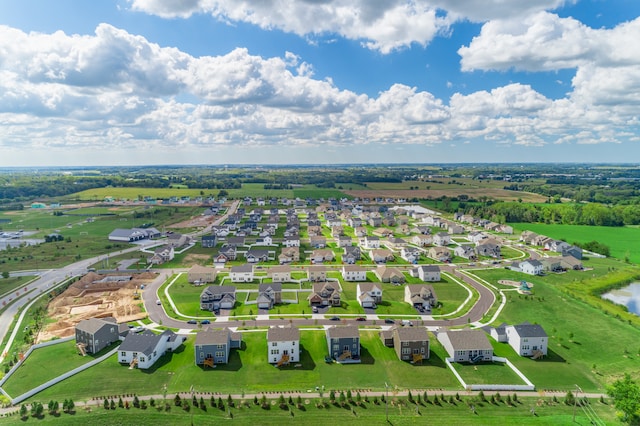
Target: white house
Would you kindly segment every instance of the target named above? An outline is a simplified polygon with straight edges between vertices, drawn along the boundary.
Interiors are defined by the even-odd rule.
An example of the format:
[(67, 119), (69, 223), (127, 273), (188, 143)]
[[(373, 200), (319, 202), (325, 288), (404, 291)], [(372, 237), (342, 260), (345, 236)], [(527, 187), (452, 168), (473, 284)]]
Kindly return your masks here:
[(541, 325), (525, 322), (518, 325), (510, 325), (505, 327), (508, 344), (521, 356), (536, 356), (547, 355), (548, 343), (548, 337)]
[(373, 308), (382, 301), (382, 286), (377, 283), (358, 283), (357, 288), (357, 294), (358, 300), (363, 308)]
[(146, 369), (151, 367), (161, 356), (178, 348), (186, 339), (186, 337), (178, 335), (169, 330), (165, 330), (164, 332), (158, 335), (148, 331), (144, 331), (141, 333), (128, 333), (118, 350), (118, 362), (124, 364), (129, 364), (130, 367), (137, 367), (141, 369)]
[(445, 232), (439, 232), (433, 236), (433, 243), (438, 246), (446, 246), (450, 244), (451, 242), (451, 238), (449, 234)]
[(365, 236), (363, 240), (363, 246), (368, 249), (376, 249), (380, 248), (380, 241), (379, 237), (373, 236)]
[(299, 329), (293, 326), (281, 327), (276, 326), (269, 328), (267, 334), (268, 358), (268, 362), (279, 366), (293, 362), (299, 362), (300, 358), (300, 333)]
[(543, 270), (543, 265), (540, 261), (536, 260), (531, 260), (527, 260), (520, 262), (519, 266), (521, 271), (527, 274), (532, 275), (538, 275), (542, 274)]
[(232, 282), (252, 282), (254, 278), (253, 271), (253, 264), (245, 264), (243, 265), (233, 266), (230, 271), (229, 275)]
[(411, 275), (419, 277), (423, 281), (427, 282), (431, 282), (440, 281), (441, 277), (441, 272), (439, 267), (435, 265), (422, 265), (416, 268), (411, 271)]
[(366, 274), (367, 270), (363, 267), (356, 265), (345, 265), (342, 269), (342, 278), (346, 281), (366, 281), (367, 279)]

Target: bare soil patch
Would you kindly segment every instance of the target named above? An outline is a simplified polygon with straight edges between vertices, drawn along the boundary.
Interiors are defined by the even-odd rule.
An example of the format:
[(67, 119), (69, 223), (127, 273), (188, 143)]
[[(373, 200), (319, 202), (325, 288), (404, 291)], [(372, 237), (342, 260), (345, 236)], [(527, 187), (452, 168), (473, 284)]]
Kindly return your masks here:
[(54, 337), (62, 338), (74, 335), (76, 324), (82, 320), (92, 318), (114, 317), (118, 323), (133, 321), (144, 318), (148, 315), (140, 306), (142, 302), (137, 296), (142, 294), (142, 288), (148, 286), (156, 277), (155, 273), (149, 272), (127, 275), (122, 274), (102, 275), (90, 272), (55, 298), (49, 303), (47, 317), (54, 321), (44, 327), (38, 336), (37, 341), (47, 341)]

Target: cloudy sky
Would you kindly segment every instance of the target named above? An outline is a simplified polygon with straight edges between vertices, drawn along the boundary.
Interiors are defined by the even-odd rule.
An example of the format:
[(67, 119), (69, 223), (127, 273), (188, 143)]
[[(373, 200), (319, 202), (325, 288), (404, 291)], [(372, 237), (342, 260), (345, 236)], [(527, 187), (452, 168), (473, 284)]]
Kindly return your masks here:
[(175, 164), (257, 164), (493, 162), (637, 162), (640, 158), (640, 0), (67, 0), (0, 1), (0, 166)]

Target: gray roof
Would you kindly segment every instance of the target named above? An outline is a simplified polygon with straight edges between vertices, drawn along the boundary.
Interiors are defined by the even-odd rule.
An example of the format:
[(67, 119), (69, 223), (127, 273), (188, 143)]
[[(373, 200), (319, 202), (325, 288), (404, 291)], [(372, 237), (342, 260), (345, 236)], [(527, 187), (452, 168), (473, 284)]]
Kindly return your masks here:
[(300, 332), (298, 328), (293, 326), (289, 326), (285, 327), (274, 326), (269, 329), (267, 333), (267, 342), (288, 341), (298, 341), (300, 338)]
[(96, 333), (99, 330), (106, 325), (116, 325), (116, 320), (112, 317), (105, 318), (91, 318), (81, 321), (76, 325), (76, 329), (92, 334)]
[(358, 327), (351, 325), (347, 326), (335, 326), (331, 327), (326, 330), (327, 337), (332, 339), (335, 338), (359, 338), (359, 331)]
[(260, 284), (258, 288), (259, 292), (264, 292), (268, 290), (270, 288), (275, 292), (281, 292), (282, 290), (282, 283), (269, 283), (267, 284)]
[(204, 331), (201, 331), (196, 334), (195, 344), (196, 346), (215, 345), (224, 345), (228, 344), (230, 333), (229, 329), (225, 328), (226, 329), (208, 329)]
[(521, 337), (547, 337), (547, 335), (543, 328), (538, 324), (531, 324), (525, 321), (524, 323), (513, 326), (517, 334)]
[(232, 266), (231, 271), (233, 273), (242, 273), (253, 272), (253, 265), (251, 264), (242, 264), (244, 265)]
[(467, 330), (447, 331), (445, 332), (448, 336), (454, 350), (491, 350), (493, 349), (485, 333), (479, 329), (475, 329), (471, 330)]
[(171, 340), (175, 339), (176, 334), (169, 330), (165, 330), (162, 334), (157, 335), (147, 330), (140, 333), (129, 333), (118, 349), (120, 351), (129, 351), (141, 353), (150, 356), (160, 341), (164, 338)]
[(208, 293), (212, 295), (214, 295), (235, 294), (236, 290), (237, 289), (233, 286), (220, 286), (216, 285), (212, 286), (208, 286), (204, 289), (202, 293)]
[(531, 265), (534, 266), (540, 266), (542, 265), (540, 261), (532, 259), (531, 259), (521, 262), (521, 264), (527, 262)]
[(400, 342), (408, 341), (406, 342), (415, 341), (429, 341), (429, 338), (427, 330), (425, 327), (397, 327), (394, 332), (398, 334)]

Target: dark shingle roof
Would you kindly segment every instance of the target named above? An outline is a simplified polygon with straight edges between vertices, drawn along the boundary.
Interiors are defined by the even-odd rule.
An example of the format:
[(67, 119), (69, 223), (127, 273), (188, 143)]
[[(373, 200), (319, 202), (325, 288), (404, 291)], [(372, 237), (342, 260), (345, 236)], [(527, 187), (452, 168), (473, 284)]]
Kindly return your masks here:
[(300, 332), (298, 328), (293, 326), (289, 327), (280, 327), (277, 326), (269, 328), (267, 335), (267, 342), (288, 341), (298, 341), (300, 338)]

